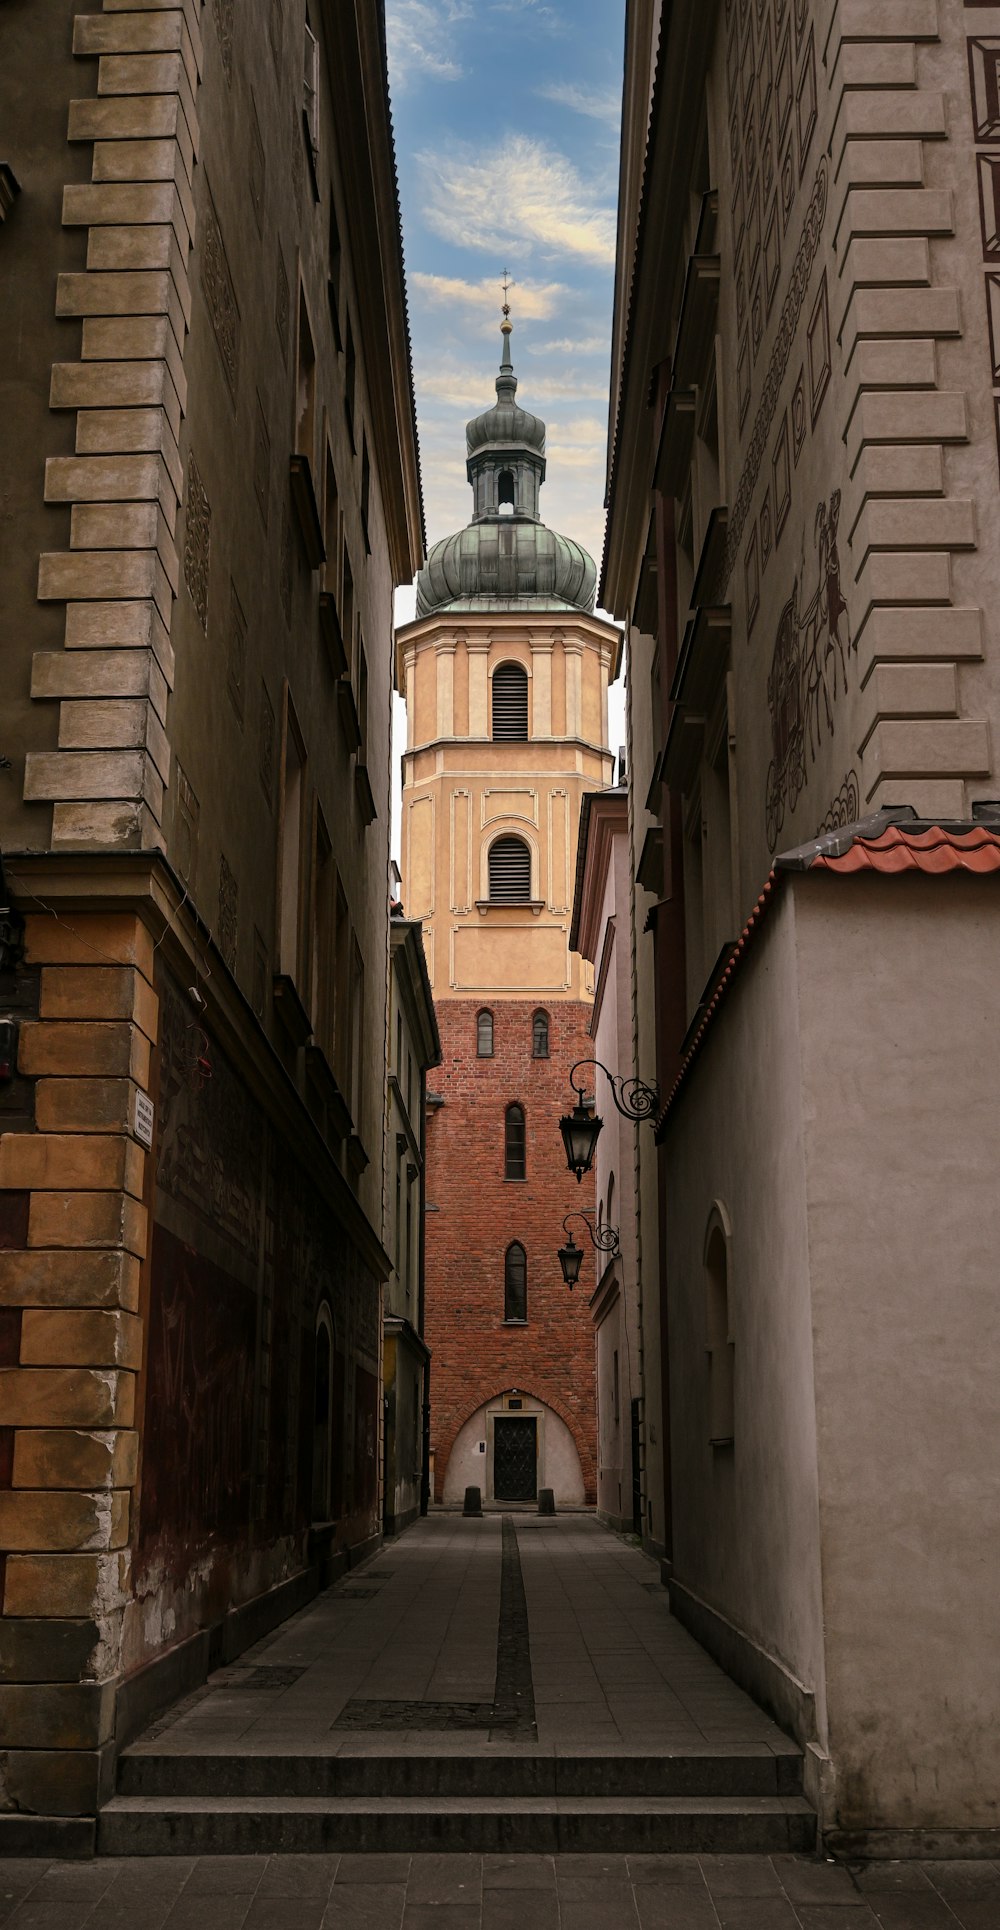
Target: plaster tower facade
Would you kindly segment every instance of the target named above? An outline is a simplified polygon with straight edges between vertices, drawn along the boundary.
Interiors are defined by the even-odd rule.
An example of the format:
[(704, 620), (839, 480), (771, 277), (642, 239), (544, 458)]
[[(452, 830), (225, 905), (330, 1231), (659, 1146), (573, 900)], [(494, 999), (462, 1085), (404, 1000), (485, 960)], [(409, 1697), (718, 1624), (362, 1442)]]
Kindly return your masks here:
[(518, 405), (506, 306), (496, 403), (466, 426), (467, 474), (473, 493), (473, 519), (465, 529), (433, 545), (417, 581), (417, 618), (397, 632), (396, 675), (409, 720), (403, 767), (402, 873), (406, 914), (422, 922), (444, 1054), (427, 1099), (426, 1336), (431, 1352), (431, 1439), (434, 1499), (452, 1503), (475, 1483), (488, 1504), (532, 1499), (544, 1485), (565, 1505), (594, 1499), (596, 1429), (593, 1336), (587, 1301), (594, 1284), (591, 1249), (577, 1291), (564, 1287), (557, 1259), (565, 1213), (593, 1208), (592, 1189), (567, 1173), (557, 1122), (570, 1097), (568, 1073), (575, 1060), (591, 1058), (592, 968), (569, 950), (580, 802), (584, 793), (611, 783), (607, 690), (620, 668), (620, 633), (593, 613), (596, 571), (580, 545), (547, 529), (538, 515), (546, 469), (544, 423)]

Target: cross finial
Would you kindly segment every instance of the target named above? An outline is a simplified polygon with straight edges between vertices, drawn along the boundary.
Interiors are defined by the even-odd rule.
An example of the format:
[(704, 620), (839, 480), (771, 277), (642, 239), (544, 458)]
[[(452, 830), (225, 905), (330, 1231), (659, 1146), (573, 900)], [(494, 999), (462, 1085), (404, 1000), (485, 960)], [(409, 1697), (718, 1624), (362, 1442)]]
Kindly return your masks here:
[(513, 285), (512, 280), (509, 274), (509, 270), (505, 267), (503, 271), (502, 286), (504, 299), (503, 304), (503, 313), (505, 318), (509, 317), (510, 310), (508, 299), (508, 292), (511, 285)]

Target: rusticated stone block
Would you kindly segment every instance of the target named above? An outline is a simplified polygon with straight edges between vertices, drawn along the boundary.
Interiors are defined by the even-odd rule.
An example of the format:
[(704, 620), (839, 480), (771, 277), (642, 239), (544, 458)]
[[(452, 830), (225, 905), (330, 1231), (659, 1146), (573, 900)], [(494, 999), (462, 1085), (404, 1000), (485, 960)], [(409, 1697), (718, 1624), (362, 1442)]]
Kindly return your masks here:
[(67, 503), (90, 502), (102, 504), (130, 501), (158, 503), (168, 520), (175, 511), (178, 495), (162, 457), (155, 453), (120, 453), (51, 458), (46, 462), (45, 501)]
[(50, 1429), (19, 1429), (14, 1438), (13, 1488), (66, 1489), (127, 1489), (135, 1484), (138, 1456), (138, 1433), (125, 1429), (93, 1431), (54, 1428)]
[(128, 1556), (121, 1551), (105, 1554), (11, 1554), (7, 1561), (4, 1600), (5, 1613), (14, 1617), (33, 1617), (61, 1619), (78, 1617), (102, 1619), (124, 1607), (128, 1599)]
[(62, 650), (35, 652), (32, 663), (31, 696), (43, 700), (53, 699), (90, 700), (101, 698), (143, 698), (149, 700), (161, 725), (165, 722), (168, 693), (167, 683), (151, 651), (124, 649), (73, 652)]
[(4, 1767), (4, 1785), (8, 1799), (23, 1815), (38, 1814), (45, 1816), (91, 1816), (113, 1793), (115, 1754), (113, 1743), (109, 1741), (96, 1750), (39, 1750), (15, 1749), (7, 1752)]
[(124, 1547), (128, 1541), (129, 1492), (105, 1490), (92, 1495), (67, 1490), (52, 1492), (22, 1489), (0, 1491), (0, 1543), (8, 1553), (15, 1551), (102, 1551)]
[(141, 1258), (145, 1255), (147, 1235), (147, 1211), (138, 1201), (119, 1193), (45, 1193), (31, 1195), (28, 1243), (30, 1247), (123, 1247)]
[(51, 1022), (42, 1020), (22, 1027), (19, 1048), (19, 1069), (32, 1077), (61, 1076), (70, 1077), (131, 1078), (144, 1085), (148, 1076), (149, 1040), (128, 1022)]
[(110, 410), (120, 406), (123, 410), (162, 407), (167, 416), (174, 437), (179, 436), (182, 410), (180, 399), (170, 372), (163, 361), (112, 360), (54, 364), (50, 384), (50, 408), (57, 409)]
[(77, 15), (74, 23), (73, 52), (80, 55), (176, 52), (180, 54), (191, 88), (197, 88), (199, 78), (199, 62), (189, 24), (179, 8), (143, 13)]
[(136, 1198), (143, 1196), (144, 1150), (134, 1139), (96, 1134), (49, 1135), (41, 1132), (0, 1135), (0, 1186), (42, 1190), (126, 1190)]
[(0, 1747), (92, 1749), (111, 1739), (113, 1731), (115, 1692), (113, 1683), (78, 1683), (74, 1684), (6, 1685), (0, 1688)]
[(147, 184), (91, 183), (68, 184), (63, 192), (62, 219), (64, 226), (86, 226), (171, 225), (186, 259), (194, 235), (193, 208), (186, 205), (176, 183), (156, 182)]
[(17, 1620), (4, 1618), (3, 1639), (0, 1643), (0, 1683), (76, 1682), (87, 1675), (94, 1679), (98, 1652), (102, 1644), (102, 1633), (93, 1619), (59, 1621)]
[(140, 1268), (138, 1257), (121, 1251), (20, 1251), (0, 1251), (0, 1306), (122, 1307), (134, 1313), (138, 1307)]
[(74, 802), (61, 801), (54, 804), (52, 818), (52, 847), (69, 850), (94, 847), (136, 850), (165, 850), (165, 842), (159, 827), (158, 817), (143, 803), (126, 803)]
[(157, 1037), (158, 999), (153, 989), (138, 971), (123, 967), (96, 965), (88, 968), (47, 966), (41, 973), (40, 1010), (43, 1019), (129, 1020), (135, 1022), (151, 1041)]
[(122, 504), (114, 503), (78, 503), (71, 510), (70, 550), (85, 553), (106, 551), (121, 557), (132, 551), (154, 551), (175, 595), (179, 584), (177, 556), (169, 524), (158, 503), (134, 503)]
[(74, 911), (70, 919), (56, 919), (40, 914), (29, 914), (26, 920), (26, 942), (28, 963), (70, 965), (91, 968), (100, 961), (136, 967), (152, 983), (154, 942), (151, 932), (133, 913), (114, 911), (87, 913)]
[(142, 1353), (142, 1323), (135, 1315), (122, 1311), (86, 1309), (26, 1309), (22, 1319), (20, 1359), (23, 1365), (70, 1365), (140, 1367)]
[(140, 96), (133, 95), (118, 99), (75, 99), (69, 105), (68, 137), (69, 141), (150, 140), (168, 140), (175, 136), (184, 117), (176, 93)]
[(143, 747), (147, 749), (161, 777), (166, 781), (170, 764), (169, 743), (162, 724), (148, 700), (111, 699), (99, 700), (84, 699), (63, 704), (60, 713), (59, 742), (61, 750), (111, 750)]
[(127, 1079), (70, 1079), (53, 1078), (40, 1080), (36, 1090), (36, 1119), (40, 1131), (56, 1133), (127, 1133), (131, 1130), (133, 1087)]
[[(76, 547), (68, 552), (45, 554), (40, 557), (37, 594), (40, 601), (65, 601), (121, 599), (126, 600), (152, 598), (167, 625), (172, 618), (172, 594), (168, 577), (157, 552), (153, 549), (97, 550), (90, 552)], [(42, 755), (36, 755), (36, 762), (42, 762)]]
[(134, 1374), (111, 1369), (14, 1367), (0, 1370), (0, 1409), (7, 1425), (18, 1427), (131, 1427), (134, 1415)]

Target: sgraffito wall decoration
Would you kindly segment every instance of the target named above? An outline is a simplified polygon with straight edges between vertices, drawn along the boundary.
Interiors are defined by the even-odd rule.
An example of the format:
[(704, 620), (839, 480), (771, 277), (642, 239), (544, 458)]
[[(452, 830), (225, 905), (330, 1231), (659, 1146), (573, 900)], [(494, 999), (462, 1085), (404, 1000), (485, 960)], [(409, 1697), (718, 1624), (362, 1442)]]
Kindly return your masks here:
[(841, 499), (839, 489), (817, 508), (813, 531), (816, 560), (816, 588), (804, 608), (801, 601), (805, 567), (804, 553), (790, 596), (780, 613), (767, 685), (772, 755), (766, 778), (765, 808), (768, 849), (774, 852), (786, 815), (794, 810), (814, 764), (824, 728), (831, 737), (834, 729), (834, 706), (848, 687), (848, 661), (856, 646), (851, 637), (847, 608), (842, 592), (838, 533)]
[(845, 776), (837, 792), (816, 829), (815, 836), (819, 837), (858, 823), (860, 812), (860, 786), (857, 772), (852, 768)]
[(985, 292), (991, 354), (991, 381), (994, 393), (994, 412), (1000, 453), (1000, 272), (1000, 151), (1000, 38), (979, 34), (968, 38), (970, 101), (978, 183), (983, 260), (986, 269)]

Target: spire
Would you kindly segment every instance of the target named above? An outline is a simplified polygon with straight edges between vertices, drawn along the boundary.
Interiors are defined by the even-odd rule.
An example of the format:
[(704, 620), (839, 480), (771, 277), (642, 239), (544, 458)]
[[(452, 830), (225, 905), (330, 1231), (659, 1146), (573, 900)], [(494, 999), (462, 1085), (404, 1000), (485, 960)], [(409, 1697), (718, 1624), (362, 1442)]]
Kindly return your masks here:
[(513, 398), (517, 388), (517, 380), (514, 374), (510, 351), (510, 337), (512, 333), (512, 324), (510, 320), (510, 307), (508, 297), (509, 288), (512, 284), (509, 272), (505, 267), (502, 280), (503, 296), (501, 331), (502, 339), (502, 357), (499, 374), (496, 384), (498, 398)]

